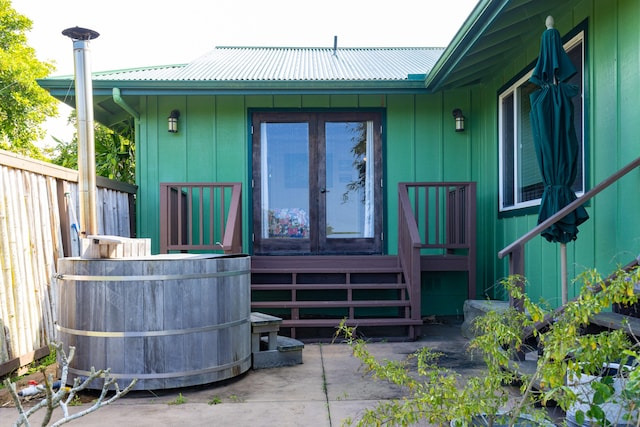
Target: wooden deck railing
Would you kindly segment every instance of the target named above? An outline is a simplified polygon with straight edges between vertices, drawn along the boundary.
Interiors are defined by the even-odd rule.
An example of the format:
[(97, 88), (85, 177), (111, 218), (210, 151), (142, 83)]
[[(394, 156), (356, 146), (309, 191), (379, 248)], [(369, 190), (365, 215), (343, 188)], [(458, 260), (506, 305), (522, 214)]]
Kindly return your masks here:
[(416, 183), (400, 183), (398, 187), (399, 194), (398, 237), (398, 257), (407, 282), (412, 304), (412, 317), (417, 319), (420, 315), (421, 289), (421, 271), (466, 271), (468, 275), (468, 298), (475, 298), (476, 264), (476, 184), (472, 182), (418, 182)]
[(160, 194), (160, 253), (166, 253), (180, 251), (222, 251), (226, 253), (242, 253), (241, 183), (161, 183)]

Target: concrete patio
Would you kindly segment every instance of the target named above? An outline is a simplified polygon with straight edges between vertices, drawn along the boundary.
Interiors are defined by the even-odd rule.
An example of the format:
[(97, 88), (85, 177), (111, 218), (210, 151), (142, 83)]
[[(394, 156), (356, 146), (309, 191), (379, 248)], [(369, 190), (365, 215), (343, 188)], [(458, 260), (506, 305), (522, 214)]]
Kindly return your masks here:
[[(165, 390), (155, 393), (144, 391), (133, 392), (111, 405), (68, 424), (97, 427), (118, 425), (153, 426), (198, 426), (202, 425), (265, 426), (341, 426), (346, 418), (356, 420), (364, 409), (373, 407), (379, 401), (402, 397), (402, 391), (396, 387), (386, 383), (372, 380), (360, 370), (360, 362), (351, 355), (350, 346), (336, 344), (306, 344), (303, 353), (303, 364), (289, 367), (255, 370), (228, 381), (199, 387)], [(419, 348), (427, 346), (444, 354), (440, 364), (452, 368), (464, 375), (478, 374), (484, 366), (480, 360), (471, 360), (465, 350), (468, 340), (460, 334), (460, 321), (456, 319), (424, 325), (421, 340), (413, 342), (373, 343), (369, 349), (379, 358), (402, 359)], [(17, 414), (15, 408), (0, 408), (0, 427), (13, 425)], [(70, 408), (73, 413), (88, 408), (88, 403)], [(42, 414), (30, 418), (33, 425), (39, 425)], [(175, 404), (180, 394), (185, 403)]]

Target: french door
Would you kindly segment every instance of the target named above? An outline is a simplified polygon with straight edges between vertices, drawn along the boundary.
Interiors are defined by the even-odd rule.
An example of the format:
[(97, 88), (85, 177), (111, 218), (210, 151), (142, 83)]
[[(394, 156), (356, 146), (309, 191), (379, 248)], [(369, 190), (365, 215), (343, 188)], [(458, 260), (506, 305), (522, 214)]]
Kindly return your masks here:
[(381, 253), (382, 205), (381, 113), (268, 113), (253, 113), (252, 121), (253, 169), (253, 254), (348, 254)]

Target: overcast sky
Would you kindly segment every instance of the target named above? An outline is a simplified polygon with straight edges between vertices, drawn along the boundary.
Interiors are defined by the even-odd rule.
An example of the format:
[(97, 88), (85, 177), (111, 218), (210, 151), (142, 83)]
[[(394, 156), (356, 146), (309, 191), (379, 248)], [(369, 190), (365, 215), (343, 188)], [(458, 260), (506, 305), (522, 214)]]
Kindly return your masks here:
[[(32, 31), (28, 33), (29, 43), (35, 49), (39, 59), (54, 62), (57, 68), (53, 75), (73, 75), (73, 54), (72, 41), (60, 33), (66, 28), (78, 26), (96, 30), (101, 35), (90, 43), (92, 71), (103, 71), (144, 66), (186, 63), (208, 52), (217, 46), (252, 46), (333, 47), (334, 36), (338, 36), (339, 47), (446, 47), (479, 0), (270, 0), (172, 0), (12, 0), (13, 8), (33, 21)], [(73, 131), (62, 127), (59, 120), (49, 124), (50, 133), (67, 141)], [(61, 107), (62, 122), (66, 121), (69, 110)]]

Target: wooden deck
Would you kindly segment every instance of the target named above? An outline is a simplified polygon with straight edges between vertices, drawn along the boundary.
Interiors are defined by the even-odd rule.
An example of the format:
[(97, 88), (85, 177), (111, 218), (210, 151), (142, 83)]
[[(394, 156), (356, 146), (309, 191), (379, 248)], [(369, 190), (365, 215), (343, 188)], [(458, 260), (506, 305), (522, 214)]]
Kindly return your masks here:
[[(291, 337), (308, 332), (316, 338), (331, 338), (336, 326), (344, 319), (348, 325), (357, 326), (388, 338), (391, 331), (401, 329), (404, 338), (415, 339), (420, 335), (423, 273), (431, 271), (462, 271), (468, 274), (468, 298), (476, 298), (476, 185), (472, 182), (412, 182), (398, 184), (399, 210), (397, 255), (284, 255), (276, 251), (272, 254), (252, 257), (252, 310), (264, 312), (283, 318), (283, 329), (289, 329)], [(161, 253), (199, 251), (242, 253), (242, 191), (240, 183), (162, 183), (160, 202)]]

